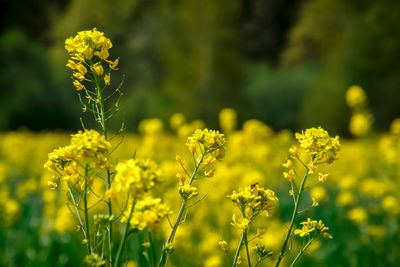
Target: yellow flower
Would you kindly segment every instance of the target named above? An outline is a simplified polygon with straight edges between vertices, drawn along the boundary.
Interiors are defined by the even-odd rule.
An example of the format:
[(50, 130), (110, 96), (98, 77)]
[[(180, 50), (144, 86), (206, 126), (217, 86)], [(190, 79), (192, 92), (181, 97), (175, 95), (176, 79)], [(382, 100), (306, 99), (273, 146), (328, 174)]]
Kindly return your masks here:
[(110, 74), (106, 74), (104, 77), (104, 81), (106, 85), (110, 85), (110, 81), (111, 77), (110, 79)]
[(248, 210), (249, 207), (251, 211), (247, 211), (245, 216), (248, 216), (250, 214), (258, 214), (264, 212), (268, 216), (270, 216), (278, 204), (278, 199), (273, 191), (268, 189), (260, 188), (257, 184), (244, 188), (245, 189), (240, 188), (239, 192), (233, 191), (232, 195), (227, 196), (235, 203), (236, 203), (239, 208), (242, 212)]
[(228, 249), (228, 244), (225, 240), (221, 240), (220, 242), (219, 240), (219, 244), (218, 242), (220, 248), (225, 251), (229, 250)]
[(318, 177), (319, 182), (323, 183), (327, 180), (327, 176), (328, 178), (329, 174), (324, 174), (320, 173), (319, 172)]
[(235, 212), (232, 217), (232, 223), (230, 223), (234, 226), (244, 230), (245, 229), (247, 228), (250, 222), (250, 220), (246, 218), (243, 218), (238, 215)]
[(74, 61), (70, 60), (67, 61), (69, 62), (65, 65), (68, 67), (72, 69), (72, 70), (76, 70), (77, 69), (77, 65)]
[(77, 90), (79, 91), (83, 89), (85, 87), (77, 80), (76, 79), (73, 83)]
[(117, 65), (118, 67), (119, 62), (119, 58), (118, 58), (114, 61), (105, 60), (108, 64), (109, 62), (109, 65), (110, 69), (114, 70), (118, 70)]
[[(131, 218), (130, 223), (131, 228), (141, 230), (148, 228), (149, 231), (153, 230), (156, 225), (160, 222), (160, 220), (169, 214), (171, 214), (171, 211), (168, 206), (162, 203), (160, 198), (147, 197), (142, 200), (137, 201), (134, 208), (134, 211)], [(129, 215), (128, 211), (132, 208), (131, 204), (124, 213), (124, 217), (122, 217), (121, 222), (126, 222)]]
[(109, 57), (109, 54), (108, 49), (104, 49), (104, 48), (99, 51), (97, 51), (93, 54), (99, 57), (100, 59), (105, 60)]
[(315, 231), (317, 235), (321, 235), (323, 237), (328, 238), (332, 238), (332, 237), (328, 232), (329, 228), (325, 226), (325, 224), (320, 220), (317, 222), (316, 220), (312, 220), (309, 218), (307, 218), (307, 221), (302, 222), (299, 224), (303, 225), (301, 229), (295, 229), (294, 233), (295, 235), (299, 235), (301, 237), (309, 236), (313, 231)]
[(179, 187), (179, 192), (184, 199), (187, 200), (192, 198), (198, 195), (198, 193), (197, 188), (192, 186), (188, 184), (184, 185)]
[(76, 36), (66, 39), (65, 44), (65, 49), (69, 52), (71, 56), (73, 56), (81, 61), (84, 59), (92, 59), (93, 55), (97, 55), (102, 59), (106, 59), (103, 57), (108, 57), (108, 51), (112, 46), (111, 41), (103, 35), (105, 34), (98, 31), (95, 27), (93, 30), (83, 31), (78, 32)]
[(300, 144), (300, 146), (310, 153), (313, 159), (315, 158), (319, 161), (325, 161), (329, 164), (336, 160), (336, 155), (340, 148), (339, 137), (337, 136), (334, 138), (330, 137), (327, 131), (326, 131), (320, 127), (316, 128), (314, 127), (300, 133), (296, 133), (296, 138)]
[(99, 62), (93, 65), (93, 70), (95, 71), (98, 76), (102, 76), (104, 72), (104, 70), (101, 64)]

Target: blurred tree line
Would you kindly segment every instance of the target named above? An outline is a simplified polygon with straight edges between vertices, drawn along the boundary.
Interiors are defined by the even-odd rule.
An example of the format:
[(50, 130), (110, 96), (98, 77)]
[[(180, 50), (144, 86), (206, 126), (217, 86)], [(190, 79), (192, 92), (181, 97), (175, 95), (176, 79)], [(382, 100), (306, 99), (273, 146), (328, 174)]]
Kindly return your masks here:
[(0, 130), (15, 129), (22, 126), (37, 130), (47, 128), (76, 129), (80, 126), (77, 118), (82, 115), (70, 78), (70, 71), (64, 66), (68, 56), (64, 49), (64, 40), (78, 31), (96, 27), (110, 37), (114, 45), (111, 51), (112, 57), (120, 57), (120, 70), (111, 78), (115, 83), (125, 77), (123, 88), (125, 94), (120, 115), (125, 119), (128, 130), (136, 130), (137, 121), (147, 117), (160, 117), (166, 120), (175, 112), (183, 112), (189, 119), (202, 118), (211, 127), (217, 127), (217, 112), (227, 106), (238, 110), (240, 120), (258, 118), (278, 129), (286, 128), (297, 129), (319, 124), (338, 133), (346, 134), (350, 111), (345, 107), (344, 92), (351, 84), (359, 84), (367, 91), (376, 120), (376, 127), (385, 129), (392, 119), (400, 115), (397, 102), (400, 96), (400, 61), (397, 51), (400, 46), (400, 23), (396, 16), (400, 10), (400, 6), (396, 1), (292, 0), (222, 0), (218, 1), (172, 0), (159, 1), (153, 0), (13, 0), (9, 0), (1, 10), (0, 49), (1, 53)]

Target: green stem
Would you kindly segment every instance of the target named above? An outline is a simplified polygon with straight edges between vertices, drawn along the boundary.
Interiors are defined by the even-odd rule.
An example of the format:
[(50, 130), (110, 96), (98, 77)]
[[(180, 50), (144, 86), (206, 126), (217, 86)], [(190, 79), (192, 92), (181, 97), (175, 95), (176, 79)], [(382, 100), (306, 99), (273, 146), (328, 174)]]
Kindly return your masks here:
[(86, 237), (88, 248), (89, 254), (93, 253), (92, 252), (91, 244), (90, 239), (90, 235), (89, 220), (87, 203), (88, 187), (87, 181), (88, 175), (88, 164), (86, 164), (85, 169), (85, 174), (84, 193), (84, 210), (85, 216), (86, 232), (87, 236)]
[(240, 242), (236, 251), (232, 266), (232, 267), (236, 267), (237, 265), (237, 261), (240, 253), (241, 247), (242, 247), (245, 234), (243, 230), (243, 232), (240, 240)]
[(315, 238), (312, 238), (312, 239), (308, 241), (308, 242), (299, 252), (291, 264), (290, 267), (293, 267), (294, 265), (301, 256), (305, 251), (311, 244)]
[(114, 267), (118, 267), (122, 251), (123, 248), (125, 244), (127, 237), (129, 233), (130, 222), (134, 209), (135, 204), (135, 200), (134, 198), (129, 214), (124, 232), (122, 239), (119, 245), (119, 246), (115, 260), (114, 265)]
[(308, 174), (308, 169), (306, 169), (306, 171), (300, 186), (299, 191), (297, 198), (295, 202), (295, 206), (293, 211), (291, 220), (289, 228), (287, 232), (286, 237), (281, 250), (277, 261), (275, 267), (278, 267), (284, 255), (285, 250), (290, 236), (291, 235), (295, 220), (297, 216), (298, 209), (300, 204), (300, 202), (304, 187)]
[(79, 211), (78, 206), (76, 202), (70, 187), (68, 185), (69, 192), (71, 199), (73, 205), (77, 214), (78, 220), (80, 225), (80, 229), (82, 230), (83, 235), (85, 239), (87, 238), (82, 219)]
[(248, 246), (247, 233), (247, 227), (244, 231), (244, 239), (246, 250), (247, 257), (248, 261), (248, 266), (251, 267), (250, 253), (249, 252)]
[[(178, 227), (181, 221), (184, 211), (186, 207), (186, 201), (187, 200), (183, 199), (181, 205), (178, 215), (178, 216), (171, 231), (168, 239), (163, 248), (163, 250), (160, 258), (159, 267), (165, 266), (168, 255), (166, 249), (173, 241), (175, 235)], [(188, 184), (190, 185), (192, 184), (205, 155), (207, 154), (207, 149), (205, 149), (200, 159), (197, 163), (191, 176), (190, 180)]]
[[(104, 100), (102, 96), (102, 92), (100, 84), (99, 77), (93, 68), (92, 71), (94, 78), (96, 86), (96, 94), (100, 101), (99, 104), (100, 109), (101, 125), (105, 139), (108, 140), (107, 132), (105, 115), (104, 108)], [(112, 240), (112, 221), (111, 219), (109, 223), (108, 236), (109, 260), (110, 264), (112, 265), (112, 248), (111, 244)], [(111, 186), (111, 177), (109, 168), (107, 168), (106, 173), (106, 189), (109, 190)], [(110, 198), (107, 199), (108, 213), (111, 217), (112, 215), (112, 204)]]
[(155, 266), (155, 254), (156, 256), (155, 251), (154, 244), (152, 238), (151, 232), (149, 230), (148, 232), (148, 236), (150, 244), (151, 260), (151, 265), (154, 266)]

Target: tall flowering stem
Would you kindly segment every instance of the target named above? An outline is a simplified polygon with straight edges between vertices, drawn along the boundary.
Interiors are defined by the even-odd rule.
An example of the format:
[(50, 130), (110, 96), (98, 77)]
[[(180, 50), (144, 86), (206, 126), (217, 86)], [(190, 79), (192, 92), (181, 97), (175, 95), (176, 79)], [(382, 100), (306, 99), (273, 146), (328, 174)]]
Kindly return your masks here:
[[(194, 180), (199, 178), (200, 167), (202, 166), (210, 168), (214, 161), (218, 159), (219, 160), (223, 158), (225, 154), (225, 146), (226, 142), (224, 136), (217, 131), (205, 129), (203, 130), (196, 130), (194, 134), (188, 138), (186, 145), (193, 156), (195, 160), (195, 166), (193, 171), (189, 178), (188, 184), (186, 183), (186, 179), (189, 175), (180, 156), (177, 156), (177, 160), (183, 169), (185, 173), (178, 173), (177, 176), (180, 182), (179, 192), (182, 198), (182, 200), (179, 212), (172, 229), (166, 242), (163, 247), (159, 263), (159, 267), (165, 266), (167, 262), (168, 254), (172, 252), (173, 250), (172, 244), (178, 228), (181, 223), (183, 215), (187, 207), (188, 200), (198, 195), (197, 188), (192, 186)], [(204, 177), (212, 177), (214, 174), (214, 170), (204, 170)]]
[[(320, 127), (316, 128), (311, 128), (301, 133), (296, 133), (296, 138), (300, 144), (300, 148), (304, 150), (305, 154), (303, 156), (298, 147), (294, 146), (288, 150), (293, 158), (298, 160), (305, 169), (305, 173), (300, 183), (300, 185), (296, 191), (292, 189), (297, 189), (296, 183), (297, 175), (294, 169), (294, 163), (289, 159), (283, 166), (289, 170), (283, 173), (284, 177), (291, 183), (291, 194), (293, 195), (294, 203), (294, 207), (289, 227), (277, 261), (275, 267), (279, 266), (284, 256), (288, 242), (292, 234), (293, 228), (298, 214), (298, 210), (301, 202), (301, 199), (308, 176), (314, 173), (317, 168), (317, 166), (325, 163), (329, 164), (337, 160), (336, 155), (340, 148), (339, 137), (337, 136), (333, 138), (329, 136), (328, 132)], [(319, 174), (319, 182), (325, 182), (328, 175)], [(309, 162), (304, 164), (303, 158), (308, 158)], [(301, 255), (302, 251), (295, 260), (296, 262)]]
[[(250, 252), (249, 254), (247, 234), (251, 223), (255, 220), (258, 215), (265, 214), (267, 217), (270, 216), (278, 204), (278, 199), (275, 194), (275, 192), (269, 189), (265, 189), (258, 186), (258, 183), (238, 190), (240, 192), (233, 191), (232, 195), (227, 196), (237, 205), (240, 211), (240, 214), (234, 213), (232, 217), (232, 225), (242, 230), (242, 235), (235, 254), (232, 267), (237, 267), (239, 256), (242, 246), (245, 245), (248, 265), (251, 267)], [(267, 253), (261, 257), (267, 256)]]
[[(94, 28), (93, 30), (79, 32), (75, 37), (68, 38), (65, 42), (65, 47), (71, 56), (71, 60), (69, 60), (67, 66), (73, 70), (74, 85), (79, 93), (79, 97), (84, 113), (88, 110), (92, 112), (95, 119), (99, 124), (105, 139), (108, 140), (106, 122), (113, 114), (113, 108), (107, 111), (105, 109), (105, 101), (111, 97), (116, 92), (120, 94), (119, 87), (115, 91), (105, 98), (104, 91), (110, 84), (110, 74), (111, 70), (118, 70), (117, 66), (119, 61), (118, 57), (114, 62), (109, 60), (109, 50), (112, 46), (110, 39), (106, 38), (103, 33)], [(112, 220), (109, 220), (108, 231), (109, 262), (112, 262), (111, 244), (112, 236)], [(107, 166), (106, 171), (106, 185), (108, 191), (111, 185), (111, 177), (110, 170)], [(109, 216), (112, 216), (112, 205), (109, 197), (106, 201), (107, 203)], [(119, 97), (114, 106), (116, 112), (118, 108)], [(103, 64), (109, 65), (109, 70), (105, 71)], [(82, 99), (81, 92), (84, 92), (84, 96), (87, 102)], [(91, 83), (94, 84), (94, 89), (89, 86)], [(108, 118), (106, 113), (109, 113)]]

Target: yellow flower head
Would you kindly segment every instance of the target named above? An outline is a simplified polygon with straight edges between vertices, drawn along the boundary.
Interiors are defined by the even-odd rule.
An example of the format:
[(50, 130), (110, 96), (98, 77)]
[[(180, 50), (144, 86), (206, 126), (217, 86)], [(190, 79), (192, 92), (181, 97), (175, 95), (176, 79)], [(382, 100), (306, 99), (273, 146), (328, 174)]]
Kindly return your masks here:
[(278, 204), (278, 199), (275, 195), (274, 191), (268, 189), (260, 188), (256, 183), (255, 185), (249, 186), (243, 189), (239, 189), (239, 192), (233, 191), (232, 195), (228, 196), (232, 201), (238, 205), (239, 209), (246, 213), (243, 215), (250, 218), (259, 214), (265, 212), (267, 216), (270, 216)]
[[(148, 230), (153, 230), (156, 224), (160, 222), (161, 219), (168, 215), (172, 213), (168, 206), (162, 203), (161, 198), (155, 198), (147, 197), (142, 200), (137, 201), (134, 208), (134, 211), (131, 218), (130, 223), (131, 228), (141, 230), (148, 228)], [(121, 220), (122, 222), (126, 222), (128, 218), (129, 212), (132, 206), (130, 206), (126, 211), (123, 218)]]
[(314, 127), (300, 133), (296, 133), (296, 138), (300, 144), (300, 147), (304, 148), (306, 151), (310, 153), (313, 159), (317, 159), (319, 161), (325, 161), (329, 164), (336, 160), (336, 155), (340, 148), (339, 137), (337, 136), (333, 138), (329, 136), (328, 132), (320, 127), (316, 128)]
[(76, 36), (66, 39), (65, 44), (65, 48), (70, 54), (72, 56), (76, 57), (80, 59), (88, 59), (88, 60), (92, 59), (95, 55), (104, 60), (104, 59), (108, 58), (108, 51), (112, 46), (110, 39), (106, 38), (103, 32), (99, 32), (95, 27), (93, 30), (83, 31), (78, 32)]
[(192, 198), (198, 195), (198, 192), (197, 188), (192, 186), (188, 184), (187, 184), (179, 187), (179, 192), (184, 199), (187, 200)]
[(203, 130), (197, 129), (192, 136), (188, 137), (186, 145), (191, 152), (195, 153), (199, 147), (202, 151), (206, 151), (212, 154), (216, 159), (221, 159), (225, 156), (225, 151), (226, 141), (223, 134), (218, 131), (206, 129)]
[(316, 220), (312, 220), (308, 217), (307, 221), (301, 222), (302, 228), (300, 229), (296, 229), (294, 232), (295, 235), (299, 235), (301, 237), (309, 236), (311, 232), (315, 231), (317, 235), (321, 235), (323, 237), (328, 238), (332, 238), (332, 237), (328, 232), (329, 228), (325, 226), (325, 224), (320, 220), (317, 222)]

